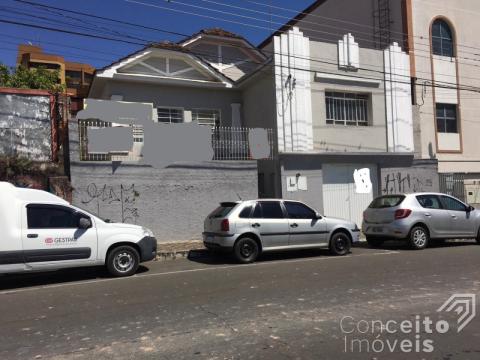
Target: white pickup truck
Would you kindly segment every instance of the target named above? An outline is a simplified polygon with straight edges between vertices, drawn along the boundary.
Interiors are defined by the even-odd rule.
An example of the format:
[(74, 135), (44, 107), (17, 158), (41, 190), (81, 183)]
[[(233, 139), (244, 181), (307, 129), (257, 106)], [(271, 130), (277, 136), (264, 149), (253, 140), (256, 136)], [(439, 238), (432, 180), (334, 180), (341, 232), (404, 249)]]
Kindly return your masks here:
[(108, 223), (93, 215), (70, 204), (66, 201), (48, 192), (39, 190), (19, 188), (7, 182), (0, 182), (0, 274), (32, 271), (53, 270), (71, 267), (105, 265), (113, 276), (129, 276), (136, 272), (140, 263), (154, 259), (156, 255), (157, 242), (151, 231), (142, 226), (118, 223)]

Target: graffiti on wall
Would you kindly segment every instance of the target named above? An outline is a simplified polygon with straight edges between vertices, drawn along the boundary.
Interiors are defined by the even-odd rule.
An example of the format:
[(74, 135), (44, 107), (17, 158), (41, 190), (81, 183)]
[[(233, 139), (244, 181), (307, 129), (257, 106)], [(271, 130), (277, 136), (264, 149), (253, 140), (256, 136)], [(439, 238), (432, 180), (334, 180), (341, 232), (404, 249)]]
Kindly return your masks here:
[(102, 217), (102, 213), (112, 214), (112, 205), (115, 209), (117, 204), (120, 209), (119, 215), (121, 215), (121, 222), (126, 223), (136, 223), (139, 217), (139, 213), (136, 204), (136, 200), (140, 195), (136, 190), (134, 184), (127, 186), (123, 185), (115, 186), (105, 184), (101, 185), (90, 183), (87, 187), (82, 196), (81, 204), (85, 205), (96, 206), (96, 212), (98, 216)]
[(382, 193), (385, 194), (406, 193), (417, 192), (432, 191), (433, 185), (433, 180), (428, 177), (419, 177), (413, 174), (409, 173), (405, 173), (398, 171), (400, 172), (392, 172), (385, 174), (383, 180)]

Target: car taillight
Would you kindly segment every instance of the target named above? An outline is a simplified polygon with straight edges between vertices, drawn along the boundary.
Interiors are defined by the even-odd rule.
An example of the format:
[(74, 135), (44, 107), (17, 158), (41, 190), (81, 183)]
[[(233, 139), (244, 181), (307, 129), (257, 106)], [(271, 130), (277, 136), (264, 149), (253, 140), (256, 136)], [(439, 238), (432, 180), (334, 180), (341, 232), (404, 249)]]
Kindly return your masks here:
[(229, 230), (229, 221), (228, 219), (224, 219), (223, 221), (222, 219), (221, 226), (221, 231), (228, 232)]
[(399, 209), (395, 211), (395, 219), (403, 219), (408, 217), (412, 212), (412, 210), (408, 209)]

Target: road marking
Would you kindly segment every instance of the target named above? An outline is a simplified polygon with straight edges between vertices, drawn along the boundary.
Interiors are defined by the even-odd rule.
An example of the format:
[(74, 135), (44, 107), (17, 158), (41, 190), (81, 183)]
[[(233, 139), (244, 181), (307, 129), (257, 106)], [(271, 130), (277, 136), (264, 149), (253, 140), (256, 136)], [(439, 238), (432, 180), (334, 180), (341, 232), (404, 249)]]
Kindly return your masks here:
[(138, 278), (142, 278), (189, 273), (215, 270), (238, 269), (248, 267), (272, 265), (279, 264), (317, 261), (336, 260), (346, 259), (356, 257), (368, 256), (391, 255), (401, 253), (398, 251), (383, 250), (382, 252), (353, 255), (324, 257), (316, 257), (304, 259), (280, 260), (258, 262), (251, 264), (241, 264), (222, 266), (215, 266), (193, 269), (188, 269), (147, 274), (143, 275), (134, 275), (130, 277), (116, 278), (98, 279), (66, 283), (30, 287), (26, 288), (0, 291), (0, 295), (4, 295), (30, 291), (63, 287), (85, 285), (96, 283), (127, 280)]

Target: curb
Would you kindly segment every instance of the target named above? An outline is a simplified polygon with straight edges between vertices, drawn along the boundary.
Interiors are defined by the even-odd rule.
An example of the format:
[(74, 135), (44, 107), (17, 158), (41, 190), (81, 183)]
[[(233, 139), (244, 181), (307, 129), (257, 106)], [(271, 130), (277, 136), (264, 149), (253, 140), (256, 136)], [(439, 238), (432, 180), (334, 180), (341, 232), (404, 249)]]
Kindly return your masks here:
[[(166, 261), (182, 259), (187, 259), (193, 257), (199, 257), (204, 256), (208, 254), (208, 250), (205, 248), (192, 247), (194, 248), (171, 251), (163, 251), (161, 250), (157, 251), (157, 255), (154, 261)], [(361, 245), (366, 244), (366, 240), (363, 238), (357, 243), (352, 246), (354, 247)]]

